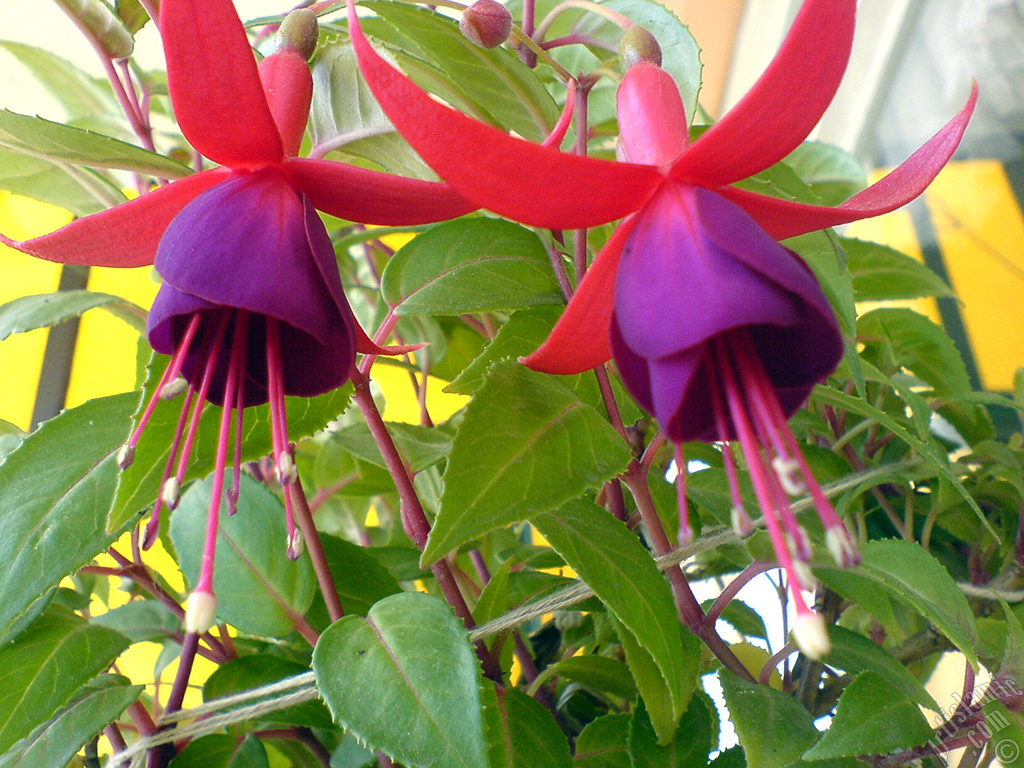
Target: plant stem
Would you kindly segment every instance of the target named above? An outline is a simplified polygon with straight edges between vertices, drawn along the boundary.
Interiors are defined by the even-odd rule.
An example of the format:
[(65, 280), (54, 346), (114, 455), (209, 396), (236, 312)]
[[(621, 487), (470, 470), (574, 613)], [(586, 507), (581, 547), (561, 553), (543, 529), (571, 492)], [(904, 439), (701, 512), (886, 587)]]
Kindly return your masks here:
[(295, 518), (304, 539), (330, 619), (333, 623), (345, 615), (340, 602), (336, 586), (328, 564), (324, 550), (300, 479), (299, 478), (285, 490), (292, 493), (293, 498)]
[[(699, 637), (728, 669), (743, 679), (754, 682), (753, 677), (718, 634), (715, 626), (706, 624), (704, 614), (679, 566), (673, 566), (666, 571), (672, 589), (680, 619), (689, 630)], [(666, 555), (673, 549), (657, 514), (647, 483), (647, 473), (640, 467), (639, 462), (634, 462), (623, 478), (632, 495), (658, 555)]]
[[(383, 457), (401, 498), (400, 513), (403, 528), (415, 545), (422, 550), (425, 546), (430, 530), (430, 525), (413, 484), (413, 479), (384, 422), (370, 391), (370, 379), (356, 368), (352, 377), (354, 388), (354, 398)], [(475, 628), (475, 623), (447, 561), (443, 557), (429, 566), (449, 604), (468, 630)], [(501, 670), (482, 641), (476, 643), (476, 652), (482, 663), (484, 673), (487, 677), (500, 684), (502, 677)]]

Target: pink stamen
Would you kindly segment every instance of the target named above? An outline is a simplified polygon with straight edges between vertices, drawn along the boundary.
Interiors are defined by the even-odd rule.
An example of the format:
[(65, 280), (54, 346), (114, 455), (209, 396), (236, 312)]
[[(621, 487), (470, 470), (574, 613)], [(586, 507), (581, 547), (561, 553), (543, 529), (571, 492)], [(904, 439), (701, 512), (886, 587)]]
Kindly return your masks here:
[(171, 447), (159, 487), (160, 491), (144, 535), (143, 548), (148, 550), (155, 542), (159, 531), (161, 514), (164, 504), (164, 489), (174, 469), (175, 461), (196, 391), (194, 387), (189, 386), (186, 396), (182, 406)]
[(175, 352), (163, 373), (136, 427), (123, 450), (127, 459), (123, 467), (128, 465), (143, 431), (151, 417), (162, 392), (167, 383), (179, 375), (185, 359), (199, 326), (199, 316), (197, 312), (190, 320), (185, 333)]
[(722, 446), (724, 463), (731, 496), (733, 503), (734, 523), (738, 533), (743, 536), (749, 536), (753, 531), (752, 520), (746, 511), (740, 490), (735, 457), (730, 443), (724, 439), (730, 432), (725, 414), (721, 393), (718, 386), (711, 386), (711, 392), (712, 402), (717, 433), (723, 438)]
[[(227, 457), (228, 445), (230, 441), (233, 401), (240, 372), (237, 365), (239, 344), (234, 342), (224, 390), (224, 397), (218, 439), (207, 524), (200, 574), (195, 591), (213, 593), (213, 574), (217, 536), (219, 528), (219, 516)], [(211, 355), (214, 365), (208, 365), (204, 375), (203, 385), (208, 385), (216, 360), (219, 340), (224, 335), (229, 314), (225, 312), (221, 317), (217, 334), (218, 341)], [(235, 342), (239, 339), (236, 332)]]
[(205, 362), (203, 374), (197, 395), (198, 399), (192, 414), (184, 445), (180, 453), (175, 479), (179, 485), (183, 482), (189, 460), (198, 430), (203, 410), (207, 401), (207, 396), (218, 361), (220, 349), (230, 318), (230, 311), (222, 310), (219, 314), (215, 331), (209, 338), (204, 348), (204, 354)]
[(685, 487), (685, 479), (687, 468), (681, 442), (674, 443), (675, 461), (677, 469), (676, 481), (677, 501), (679, 516), (679, 522), (678, 541), (681, 546), (686, 546), (693, 541), (693, 530), (690, 523), (687, 499)]
[(291, 494), (291, 469), (283, 471), (282, 458), (291, 455), (291, 449), (287, 439), (287, 425), (283, 387), (283, 369), (280, 346), (279, 325), (276, 319), (268, 317), (266, 323), (268, 392), (271, 420), (271, 427), (273, 451), (273, 460), (279, 480), (283, 484), (287, 535), (289, 557), (298, 558), (299, 551), (293, 543), (297, 538)]
[[(818, 514), (827, 529), (840, 531), (853, 547), (845, 527), (822, 490), (800, 449), (790, 428), (769, 380), (762, 366), (754, 364), (751, 379), (756, 395), (752, 398), (766, 411), (765, 418), (771, 425), (771, 433), (781, 439), (783, 447), (782, 452), (797, 462), (804, 484), (813, 500)], [(747, 334), (739, 334), (741, 344), (745, 347), (746, 357), (754, 354), (752, 342)]]
[(736, 380), (734, 371), (729, 362), (729, 353), (724, 340), (715, 339), (716, 362), (723, 379), (725, 395), (740, 444), (747, 462), (751, 478), (774, 549), (781, 565), (795, 582), (800, 583), (796, 575), (789, 546), (774, 509), (768, 471), (761, 459), (760, 449), (747, 413), (741, 388)]

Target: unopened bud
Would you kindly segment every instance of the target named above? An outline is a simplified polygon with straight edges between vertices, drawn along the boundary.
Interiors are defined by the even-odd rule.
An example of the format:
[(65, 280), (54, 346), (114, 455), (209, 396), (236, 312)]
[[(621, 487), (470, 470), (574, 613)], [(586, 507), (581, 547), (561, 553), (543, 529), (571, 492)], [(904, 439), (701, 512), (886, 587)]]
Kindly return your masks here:
[(619, 55), (623, 70), (627, 70), (639, 62), (646, 62), (660, 67), (662, 61), (662, 54), (660, 46), (654, 35), (643, 27), (638, 25), (632, 25), (624, 31), (619, 43)]
[(849, 567), (858, 564), (860, 560), (860, 555), (845, 529), (839, 526), (833, 526), (826, 531), (825, 541), (828, 549), (837, 564), (843, 567)]
[(278, 30), (279, 48), (296, 51), (306, 62), (311, 58), (316, 49), (319, 37), (319, 28), (316, 13), (308, 8), (301, 8), (292, 11), (285, 17)]
[(794, 459), (781, 456), (777, 456), (773, 459), (772, 464), (783, 490), (790, 496), (800, 496), (807, 492), (806, 486), (799, 476), (800, 468), (799, 463)]
[(508, 39), (511, 32), (513, 22), (511, 13), (505, 6), (495, 0), (477, 0), (465, 10), (460, 21), (460, 29), (464, 36), (474, 43), (484, 48), (495, 48), (501, 45)]
[(125, 443), (120, 449), (117, 454), (117, 460), (118, 466), (122, 469), (127, 469), (133, 462), (135, 455), (135, 445), (131, 443)]
[(180, 500), (180, 484), (176, 477), (169, 477), (164, 484), (161, 493), (161, 499), (168, 509), (175, 510)]
[(179, 376), (166, 383), (161, 389), (159, 395), (162, 400), (170, 400), (176, 397), (188, 388), (188, 383), (184, 378)]
[(829, 653), (831, 645), (823, 617), (816, 612), (804, 609), (806, 611), (798, 614), (793, 625), (792, 632), (793, 640), (803, 654), (814, 660), (819, 660)]
[(195, 591), (188, 597), (185, 616), (185, 628), (187, 633), (204, 634), (214, 625), (217, 602), (215, 595), (207, 591)]
[(304, 539), (301, 533), (298, 529), (294, 529), (288, 536), (287, 551), (287, 555), (289, 559), (295, 561), (301, 556), (304, 551)]
[(282, 450), (277, 457), (275, 470), (278, 483), (283, 486), (294, 483), (298, 478), (297, 470), (291, 453), (287, 450)]

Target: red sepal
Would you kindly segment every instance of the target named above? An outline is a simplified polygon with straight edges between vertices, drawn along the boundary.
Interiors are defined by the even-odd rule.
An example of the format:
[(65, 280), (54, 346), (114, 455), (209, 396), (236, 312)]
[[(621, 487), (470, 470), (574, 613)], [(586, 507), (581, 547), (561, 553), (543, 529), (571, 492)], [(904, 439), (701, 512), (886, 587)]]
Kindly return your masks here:
[(408, 178), (374, 171), (332, 161), (290, 157), (283, 166), (290, 182), (296, 189), (306, 194), (317, 209), (337, 217), (366, 224), (387, 225), (411, 225), (439, 221), (457, 217), (477, 209), (447, 184)]
[(515, 138), (437, 102), (375, 53), (360, 29), (354, 6), (349, 2), (350, 34), (361, 70), (379, 103), (400, 133), (430, 166), (468, 200), (516, 221), (536, 227), (573, 229), (594, 226), (626, 216), (639, 208), (664, 177), (655, 168), (583, 157)]
[(538, 371), (554, 374), (575, 374), (597, 367), (610, 359), (609, 332), (614, 302), (616, 275), (622, 251), (635, 223), (635, 218), (629, 218), (620, 225), (590, 266), (562, 315), (543, 344), (531, 354), (520, 360), (524, 365)]
[(976, 105), (978, 94), (978, 84), (974, 82), (968, 102), (949, 122), (905, 161), (880, 180), (836, 207), (814, 206), (766, 196), (732, 187), (723, 187), (714, 191), (743, 207), (758, 223), (776, 239), (783, 239), (812, 231), (880, 215), (901, 207), (921, 195), (950, 159), (960, 142)]
[(218, 163), (234, 168), (273, 164), (282, 161), (283, 151), (279, 134), (264, 95), (255, 60), (243, 27), (230, 0), (163, 0), (160, 5), (160, 26), (167, 65), (168, 86), (176, 118), (186, 139), (203, 155)]
[(709, 188), (732, 183), (755, 174), (785, 157), (804, 140), (820, 119), (831, 101), (843, 76), (851, 50), (855, 24), (856, 0), (806, 0), (778, 53), (765, 71), (746, 95), (682, 155), (671, 171), (673, 177), (686, 183)]
[(66, 264), (111, 267), (134, 267), (152, 264), (159, 241), (171, 220), (198, 194), (225, 180), (230, 172), (225, 169), (215, 169), (178, 180), (147, 194), (104, 211), (74, 221), (50, 234), (24, 241), (13, 241), (0, 235), (0, 241), (22, 252), (43, 259)]

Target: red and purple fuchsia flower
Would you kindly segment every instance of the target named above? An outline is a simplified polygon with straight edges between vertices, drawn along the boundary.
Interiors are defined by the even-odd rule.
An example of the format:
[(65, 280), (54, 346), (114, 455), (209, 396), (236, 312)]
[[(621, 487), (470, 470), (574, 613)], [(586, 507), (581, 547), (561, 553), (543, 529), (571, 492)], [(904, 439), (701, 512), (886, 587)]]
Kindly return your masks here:
[(444, 183), (414, 180), (329, 161), (297, 157), (311, 104), (312, 82), (307, 60), (317, 42), (316, 16), (308, 9), (288, 19), (281, 49), (258, 64), (230, 0), (162, 0), (160, 21), (171, 100), (182, 132), (197, 151), (221, 166), (181, 179), (107, 211), (77, 220), (50, 235), (22, 242), (2, 241), (28, 254), (63, 263), (126, 267), (154, 264), (163, 281), (147, 321), (152, 348), (171, 357), (156, 392), (118, 458), (127, 467), (157, 398), (185, 393), (178, 428), (163, 477), (162, 491), (146, 533), (147, 544), (156, 537), (161, 506), (175, 507), (205, 402), (223, 405), (202, 568), (185, 613), (188, 632), (206, 632), (214, 617), (213, 560), (228, 452), (233, 449), (235, 480), (227, 500), (237, 500), (243, 409), (269, 402), (276, 478), (284, 485), (290, 554), (297, 557), (302, 542), (293, 524), (291, 494), (297, 478), (285, 418), (285, 395), (314, 396), (346, 383), (358, 352), (378, 354), (399, 349), (377, 347), (359, 327), (343, 291), (332, 244), (317, 210), (370, 225), (427, 223), (460, 215), (474, 208)]
[(546, 342), (523, 362), (532, 369), (557, 374), (577, 374), (613, 359), (629, 391), (656, 419), (675, 448), (679, 474), (680, 538), (685, 544), (692, 535), (686, 512), (682, 442), (695, 440), (720, 443), (734, 503), (734, 527), (743, 534), (753, 530), (740, 494), (734, 450), (742, 455), (779, 562), (788, 574), (797, 613), (793, 636), (804, 651), (818, 658), (829, 648), (822, 618), (808, 607), (797, 585), (810, 588), (810, 541), (791, 510), (790, 497), (809, 493), (825, 528), (827, 546), (840, 564), (851, 565), (860, 559), (854, 543), (809, 469), (787, 420), (840, 361), (844, 345), (831, 308), (806, 264), (777, 240), (889, 212), (919, 196), (954, 153), (975, 106), (976, 88), (962, 111), (896, 170), (837, 207), (808, 205), (754, 193), (731, 185), (783, 159), (805, 139), (832, 100), (848, 62), (855, 24), (856, 0), (807, 0), (777, 55), (751, 91), (722, 119), (691, 144), (679, 91), (669, 75), (653, 63), (640, 61), (628, 69), (618, 89), (619, 163), (559, 152), (512, 137), (437, 103), (382, 59), (368, 46), (350, 2), (352, 37), (365, 77), (395, 126), (438, 174), (472, 202), (523, 224), (554, 229), (585, 228), (625, 217), (587, 272)]

